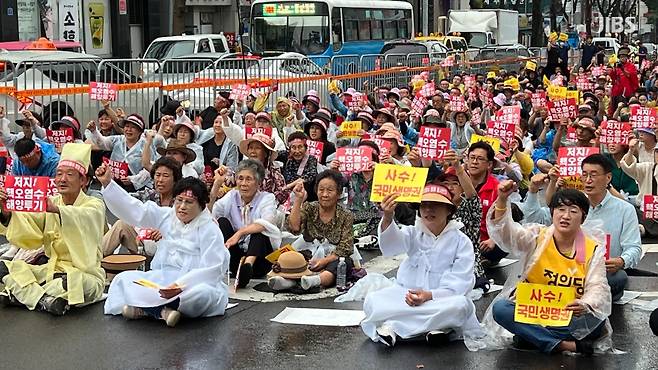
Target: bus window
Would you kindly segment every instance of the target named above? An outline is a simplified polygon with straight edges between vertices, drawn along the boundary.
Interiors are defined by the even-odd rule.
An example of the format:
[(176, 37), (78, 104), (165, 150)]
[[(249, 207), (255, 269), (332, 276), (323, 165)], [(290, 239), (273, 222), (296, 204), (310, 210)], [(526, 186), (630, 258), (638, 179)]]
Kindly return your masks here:
[(383, 40), (383, 12), (380, 10), (373, 10), (370, 15), (371, 15), (371, 19), (370, 23), (372, 35), (373, 40)]
[(342, 30), (341, 13), (340, 8), (332, 8), (332, 16), (331, 14), (332, 22), (332, 33), (331, 38), (332, 36), (333, 50), (338, 52), (342, 47)]

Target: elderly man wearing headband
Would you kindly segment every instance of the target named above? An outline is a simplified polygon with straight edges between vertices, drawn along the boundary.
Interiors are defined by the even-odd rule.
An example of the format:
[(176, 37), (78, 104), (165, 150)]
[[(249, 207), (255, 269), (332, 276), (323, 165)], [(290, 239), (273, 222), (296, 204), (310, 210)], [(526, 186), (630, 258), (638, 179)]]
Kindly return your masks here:
[[(0, 294), (0, 304), (24, 306), (31, 310), (38, 309), (56, 315), (64, 315), (70, 306), (97, 301), (100, 298), (104, 287), (105, 274), (100, 265), (101, 259), (101, 244), (105, 223), (105, 205), (97, 198), (85, 195), (83, 189), (88, 180), (87, 173), (90, 163), (91, 145), (74, 143), (69, 143), (64, 145), (55, 180), (59, 195), (40, 200), (45, 203), (46, 211), (41, 213), (14, 212), (4, 211), (0, 215), (0, 231), (10, 243), (24, 249), (37, 249), (43, 247), (50, 261), (44, 265), (28, 265), (24, 261), (0, 262), (0, 277), (5, 285), (4, 291)], [(0, 203), (4, 203), (9, 198), (4, 188), (0, 188)]]
[(16, 156), (19, 160), (13, 162), (12, 171), (12, 175), (17, 176), (44, 176), (52, 178), (55, 176), (60, 157), (57, 153), (53, 145), (45, 142), (36, 143), (34, 140), (24, 137), (16, 142), (15, 149)]

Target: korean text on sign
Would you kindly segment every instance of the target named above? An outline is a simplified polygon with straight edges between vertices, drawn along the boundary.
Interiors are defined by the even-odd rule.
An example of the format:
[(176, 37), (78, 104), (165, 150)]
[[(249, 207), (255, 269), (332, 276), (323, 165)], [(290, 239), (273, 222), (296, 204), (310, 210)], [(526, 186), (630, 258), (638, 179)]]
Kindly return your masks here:
[(74, 141), (73, 132), (73, 128), (67, 128), (62, 130), (46, 130), (47, 134), (47, 139), (50, 143), (54, 144), (56, 148), (61, 149), (66, 143), (70, 143)]
[(103, 161), (109, 168), (112, 173), (114, 179), (119, 179), (124, 178), (129, 175), (129, 170), (127, 162), (121, 162), (112, 160), (106, 157), (103, 157)]
[(306, 142), (308, 149), (308, 154), (315, 157), (320, 162), (322, 157), (324, 144), (323, 142), (308, 139)]
[(258, 127), (260, 128), (254, 127), (246, 127), (245, 130), (245, 139), (249, 139), (254, 135), (258, 133), (260, 133), (266, 135), (267, 137), (271, 137), (272, 135), (272, 128), (270, 127)]
[(549, 85), (547, 89), (547, 94), (549, 98), (554, 99), (566, 99), (567, 89), (566, 87), (555, 85)]
[(544, 92), (540, 92), (536, 93), (532, 93), (531, 97), (532, 107), (536, 109), (537, 108), (541, 108), (546, 107), (547, 100), (546, 97), (546, 93)]
[(645, 128), (656, 129), (656, 122), (658, 118), (658, 109), (654, 108), (649, 108), (641, 107), (638, 105), (631, 106), (630, 122), (635, 129), (641, 128)]
[(577, 115), (577, 107), (575, 99), (557, 99), (547, 101), (547, 105), (549, 116), (549, 120), (554, 121), (559, 121), (563, 118), (575, 119)]
[(436, 92), (436, 88), (434, 82), (430, 82), (432, 83), (427, 83), (422, 87), (420, 92), (422, 96), (426, 97), (424, 98), (429, 98), (433, 96)]
[(498, 138), (502, 141), (509, 143), (511, 143), (514, 137), (515, 128), (515, 124), (499, 122), (497, 121), (491, 121), (487, 123), (487, 132), (488, 136), (490, 136)]
[(362, 125), (361, 121), (344, 121), (340, 126), (340, 130), (343, 134), (341, 138), (359, 138), (361, 134), (359, 134), (362, 129)]
[(8, 211), (25, 212), (45, 212), (47, 204), (46, 198), (49, 194), (48, 190), (50, 182), (50, 178), (46, 177), (24, 176), (6, 176), (4, 183), (5, 191), (7, 195), (7, 199), (4, 205), (4, 210)]
[(422, 126), (418, 139), (417, 146), (421, 158), (432, 159), (442, 159), (447, 151), (450, 149), (451, 137), (451, 132), (449, 128), (441, 128)]
[(97, 100), (116, 101), (118, 89), (116, 84), (97, 82), (89, 82), (89, 96), (91, 100)]
[(388, 164), (376, 164), (374, 173), (370, 200), (373, 202), (381, 202), (385, 196), (396, 193), (400, 195), (397, 201), (402, 202), (410, 202), (417, 203), (421, 202), (422, 193), (427, 178), (428, 168), (420, 168), (410, 167)]
[(470, 143), (471, 145), (477, 142), (485, 142), (489, 144), (494, 150), (497, 154), (500, 150), (500, 139), (495, 137), (487, 136), (483, 136), (475, 134), (472, 134)]
[(428, 99), (424, 96), (420, 94), (417, 94), (414, 98), (412, 102), (412, 107), (411, 107), (413, 114), (419, 117), (422, 116), (424, 110), (428, 103)]
[(599, 153), (599, 149), (595, 147), (560, 147), (558, 153), (558, 163), (560, 170), (560, 176), (574, 176), (582, 174), (581, 164), (584, 159), (590, 155)]
[(243, 84), (234, 84), (233, 86), (232, 84), (232, 89), (229, 96), (229, 99), (234, 100), (236, 100), (245, 101), (249, 95), (251, 91), (251, 87), (249, 85)]
[(628, 141), (629, 133), (631, 132), (631, 128), (630, 124), (611, 120), (607, 120), (609, 121), (604, 121), (601, 125), (601, 131), (599, 140), (601, 144), (622, 144), (626, 145)]
[(340, 172), (345, 173), (361, 172), (372, 168), (372, 159), (373, 149), (369, 147), (359, 147), (357, 148), (343, 147), (336, 150), (336, 160), (338, 160), (340, 164), (339, 169)]
[(514, 106), (507, 106), (501, 107), (501, 109), (497, 111), (495, 116), (497, 122), (508, 124), (517, 124), (520, 122), (521, 114), (521, 107), (518, 105)]
[(374, 142), (379, 147), (381, 156), (386, 155), (390, 155), (391, 153), (391, 149), (392, 143), (387, 140), (381, 138), (383, 137), (379, 136), (375, 136), (369, 139)]
[(516, 291), (516, 301), (514, 319), (518, 323), (536, 324), (544, 326), (559, 327), (569, 326), (573, 312), (564, 308), (569, 304), (573, 302), (575, 298), (575, 290), (571, 287), (564, 287), (540, 284), (518, 283)]
[(466, 111), (466, 104), (463, 96), (461, 95), (456, 96), (454, 95), (450, 95), (449, 104), (450, 110), (453, 112), (457, 112)]
[(643, 203), (643, 214), (645, 219), (654, 219), (658, 220), (658, 196), (648, 194), (644, 196)]

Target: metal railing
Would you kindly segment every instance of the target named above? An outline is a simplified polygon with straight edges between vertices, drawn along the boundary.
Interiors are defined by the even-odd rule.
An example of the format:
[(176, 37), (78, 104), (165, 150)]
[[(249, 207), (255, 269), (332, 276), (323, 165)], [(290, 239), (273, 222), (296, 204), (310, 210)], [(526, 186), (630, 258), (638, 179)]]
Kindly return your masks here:
[[(143, 59), (109, 59), (98, 61), (94, 59), (33, 61), (25, 61), (15, 65), (8, 61), (0, 61), (0, 105), (6, 107), (7, 119), (16, 120), (23, 110), (32, 110), (42, 114), (46, 126), (65, 115), (74, 115), (84, 127), (90, 120), (95, 120), (103, 104), (90, 98), (89, 83), (104, 82), (116, 84), (118, 92), (116, 101), (112, 103), (113, 107), (122, 109), (126, 114), (139, 113), (152, 125), (161, 116), (160, 109), (170, 99), (190, 101), (189, 114), (193, 117), (207, 107), (212, 106), (219, 92), (229, 92), (235, 84), (250, 84), (257, 94), (268, 91), (266, 87), (258, 88), (264, 80), (278, 82), (279, 91), (269, 97), (268, 106), (274, 107), (277, 96), (294, 95), (300, 100), (310, 90), (317, 90), (323, 105), (329, 105), (328, 84), (334, 79), (339, 80), (343, 90), (352, 87), (358, 90), (386, 85), (393, 87), (405, 86), (416, 75), (427, 71), (434, 80), (451, 73), (484, 73), (495, 68), (521, 69), (528, 58), (511, 50), (498, 48), (459, 53), (377, 54), (358, 56), (337, 56), (321, 60), (305, 58), (269, 58), (259, 59), (247, 58), (219, 59), (174, 59), (162, 61)], [(448, 57), (454, 60), (451, 67), (445, 67), (444, 62)], [(537, 58), (543, 57), (539, 48)]]

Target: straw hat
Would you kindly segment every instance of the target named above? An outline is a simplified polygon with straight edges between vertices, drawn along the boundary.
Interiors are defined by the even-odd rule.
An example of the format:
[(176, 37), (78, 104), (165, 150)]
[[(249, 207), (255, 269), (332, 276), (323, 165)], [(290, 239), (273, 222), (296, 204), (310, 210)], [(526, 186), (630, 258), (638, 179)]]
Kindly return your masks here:
[(294, 251), (288, 251), (283, 253), (279, 256), (278, 261), (273, 264), (272, 269), (268, 274), (269, 277), (279, 276), (288, 279), (300, 279), (301, 277), (311, 275), (312, 273), (308, 268), (308, 263), (301, 253)]
[(383, 114), (387, 116), (387, 122), (395, 122), (397, 121), (395, 116), (387, 109), (383, 108), (377, 110), (375, 110), (372, 115), (374, 119), (376, 119), (378, 115)]
[(427, 184), (424, 189), (421, 199), (422, 202), (434, 202), (447, 204), (451, 206), (455, 211), (456, 207), (452, 201), (452, 195), (449, 190), (445, 187), (441, 185), (433, 184)]
[(248, 152), (247, 150), (250, 144), (255, 141), (260, 142), (266, 149), (270, 151), (270, 160), (273, 161), (278, 157), (278, 152), (274, 148), (275, 144), (273, 139), (262, 133), (256, 133), (248, 139), (244, 139), (240, 141), (239, 147), (240, 153), (248, 157)]
[(161, 155), (161, 156), (165, 156), (168, 152), (179, 152), (185, 155), (185, 159), (184, 163), (186, 164), (191, 162), (196, 159), (196, 153), (181, 142), (176, 139), (171, 139), (168, 144), (166, 148), (161, 147), (157, 148), (157, 153)]
[(387, 122), (383, 124), (376, 132), (377, 135), (382, 135), (386, 132), (391, 131), (398, 131), (398, 130), (394, 125), (394, 124), (390, 122)]
[(101, 267), (107, 271), (122, 271), (135, 270), (145, 262), (146, 257), (141, 255), (130, 255), (114, 254), (106, 257), (102, 259), (101, 263)]

